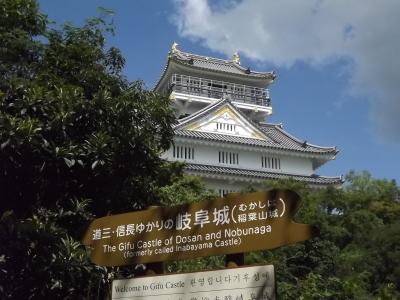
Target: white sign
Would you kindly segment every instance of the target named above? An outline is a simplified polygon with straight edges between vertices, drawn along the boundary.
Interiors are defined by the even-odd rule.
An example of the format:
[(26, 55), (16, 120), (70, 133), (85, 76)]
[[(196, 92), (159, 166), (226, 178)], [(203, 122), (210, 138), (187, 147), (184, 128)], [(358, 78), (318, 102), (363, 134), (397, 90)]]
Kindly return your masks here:
[(114, 280), (112, 286), (112, 299), (121, 299), (128, 300), (132, 299), (151, 300), (276, 300), (274, 265), (266, 265), (261, 266), (243, 267), (213, 271), (209, 271), (168, 275), (162, 275), (136, 278), (121, 280)]

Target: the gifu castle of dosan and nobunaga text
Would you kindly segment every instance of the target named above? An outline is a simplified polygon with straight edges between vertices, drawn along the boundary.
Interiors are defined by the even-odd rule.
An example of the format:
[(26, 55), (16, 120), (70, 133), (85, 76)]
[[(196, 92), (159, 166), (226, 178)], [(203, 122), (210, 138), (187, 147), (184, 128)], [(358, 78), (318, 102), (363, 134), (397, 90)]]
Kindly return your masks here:
[(161, 76), (155, 87), (155, 91), (169, 96), (178, 118), (178, 124), (174, 126), (175, 133), (173, 146), (162, 156), (168, 160), (186, 161), (186, 174), (200, 176), (208, 187), (215, 190), (221, 195), (239, 191), (250, 184), (256, 185), (268, 180), (291, 178), (307, 183), (310, 187), (339, 186), (343, 183), (341, 177), (328, 177), (315, 174), (316, 169), (330, 160), (334, 159), (338, 152), (336, 147), (324, 147), (311, 144), (295, 137), (284, 130), (282, 124), (272, 124), (265, 122), (272, 113), (271, 99), (268, 88), (275, 78), (274, 72), (257, 72), (241, 66), (239, 55), (235, 53), (232, 60), (217, 59), (184, 52), (178, 49), (175, 42), (169, 54), (167, 63)]

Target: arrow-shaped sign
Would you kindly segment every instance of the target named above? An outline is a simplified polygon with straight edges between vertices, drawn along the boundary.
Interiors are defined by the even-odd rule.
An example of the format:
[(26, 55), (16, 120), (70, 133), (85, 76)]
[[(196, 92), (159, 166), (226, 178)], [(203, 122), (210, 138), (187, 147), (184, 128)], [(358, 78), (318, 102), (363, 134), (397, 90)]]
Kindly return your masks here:
[(300, 205), (300, 197), (293, 191), (281, 189), (275, 189), (265, 192), (259, 192), (243, 194), (230, 194), (225, 198), (171, 207), (156, 207), (141, 211), (133, 212), (100, 218), (93, 221), (90, 225), (83, 240), (84, 245), (92, 247), (91, 259), (95, 264), (107, 266), (116, 266), (172, 260), (187, 259), (204, 256), (238, 253), (276, 248), (288, 244), (306, 240), (314, 236), (317, 231), (313, 226), (296, 223), (292, 220)]

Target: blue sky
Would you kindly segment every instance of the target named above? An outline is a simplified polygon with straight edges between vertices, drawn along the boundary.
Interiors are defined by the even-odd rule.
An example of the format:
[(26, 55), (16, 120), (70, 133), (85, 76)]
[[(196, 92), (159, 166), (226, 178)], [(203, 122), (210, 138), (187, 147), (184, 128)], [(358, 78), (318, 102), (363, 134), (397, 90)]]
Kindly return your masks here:
[[(218, 1), (196, 0), (137, 0), (133, 1), (121, 0), (70, 0), (66, 1), (40, 0), (41, 9), (53, 20), (60, 24), (68, 20), (80, 26), (86, 18), (98, 15), (97, 7), (102, 6), (114, 10), (115, 37), (108, 37), (108, 44), (120, 48), (126, 60), (125, 74), (129, 80), (142, 79), (150, 89), (159, 77), (166, 63), (167, 55), (173, 41), (177, 42), (182, 50), (203, 55), (230, 59), (235, 50), (239, 51), (242, 65), (261, 71), (275, 70), (277, 79), (270, 89), (274, 113), (267, 122), (282, 123), (288, 132), (311, 143), (326, 146), (336, 145), (340, 151), (336, 159), (317, 170), (318, 174), (332, 176), (348, 174), (349, 170), (361, 171), (366, 169), (376, 178), (394, 179), (400, 184), (400, 83), (400, 61), (397, 56), (400, 51), (400, 37), (397, 32), (400, 22), (396, 12), (400, 11), (400, 1), (384, 0), (377, 6), (373, 0), (358, 1), (351, 7), (343, 0), (332, 1), (260, 0), (224, 0)], [(382, 20), (377, 23), (370, 20)]]

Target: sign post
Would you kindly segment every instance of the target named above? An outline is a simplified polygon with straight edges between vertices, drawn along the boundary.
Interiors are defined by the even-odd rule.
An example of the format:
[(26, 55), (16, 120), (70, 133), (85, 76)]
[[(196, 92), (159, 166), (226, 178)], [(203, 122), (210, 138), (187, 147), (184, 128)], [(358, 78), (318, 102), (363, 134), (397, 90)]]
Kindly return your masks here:
[(141, 211), (105, 217), (94, 220), (90, 225), (84, 238), (83, 243), (93, 248), (91, 258), (95, 264), (107, 266), (118, 266), (193, 258), (203, 256), (241, 253), (267, 249), (271, 249), (311, 238), (316, 232), (315, 228), (309, 225), (296, 223), (292, 220), (300, 205), (300, 198), (295, 192), (288, 190), (276, 190), (243, 194), (231, 194), (226, 197), (211, 201), (206, 201), (172, 207), (156, 207)]

